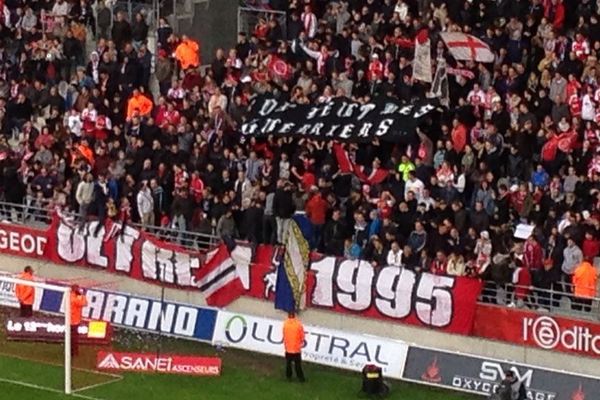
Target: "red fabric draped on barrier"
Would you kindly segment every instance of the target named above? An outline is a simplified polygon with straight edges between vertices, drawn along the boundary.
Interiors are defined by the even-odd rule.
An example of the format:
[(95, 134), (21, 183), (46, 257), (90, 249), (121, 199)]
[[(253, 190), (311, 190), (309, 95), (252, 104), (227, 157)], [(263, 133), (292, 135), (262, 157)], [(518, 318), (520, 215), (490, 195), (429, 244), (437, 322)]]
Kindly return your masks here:
[(153, 236), (129, 226), (115, 223), (109, 221), (102, 225), (95, 221), (88, 222), (82, 226), (66, 218), (56, 216), (48, 229), (47, 242), (44, 252), (47, 259), (58, 264), (73, 264), (101, 268), (113, 273), (122, 273), (135, 279), (158, 281), (177, 286), (186, 287), (195, 286), (193, 271), (204, 263), (205, 253), (188, 250), (174, 244), (160, 240)]
[[(331, 257), (326, 257), (313, 253), (307, 281), (307, 306), (372, 318), (391, 320), (412, 325), (427, 327), (453, 333), (468, 334), (472, 331), (476, 302), (483, 285), (479, 280), (461, 277), (441, 276), (429, 274), (416, 274), (410, 270), (393, 267), (373, 268), (369, 262)], [(273, 247), (260, 245), (255, 254), (254, 264), (251, 270), (251, 288), (247, 294), (253, 297), (272, 300), (275, 288), (276, 273)]]
[[(482, 288), (481, 281), (469, 278), (421, 274), (391, 266), (374, 268), (369, 262), (324, 256), (313, 253), (307, 280), (306, 306), (347, 314), (386, 320), (461, 334), (471, 334), (475, 315), (476, 300)], [(197, 270), (205, 264), (206, 256), (205, 252), (189, 250), (175, 244), (160, 240), (145, 232), (109, 221), (102, 225), (95, 221), (91, 221), (82, 226), (64, 217), (56, 216), (47, 231), (37, 230), (0, 223), (0, 249), (9, 254), (46, 259), (55, 263), (92, 267), (155, 283), (164, 283), (186, 289), (199, 290), (195, 277)], [(275, 290), (277, 258), (273, 245), (258, 245), (251, 257), (248, 249), (249, 265), (233, 260), (244, 287), (244, 295), (273, 302)]]

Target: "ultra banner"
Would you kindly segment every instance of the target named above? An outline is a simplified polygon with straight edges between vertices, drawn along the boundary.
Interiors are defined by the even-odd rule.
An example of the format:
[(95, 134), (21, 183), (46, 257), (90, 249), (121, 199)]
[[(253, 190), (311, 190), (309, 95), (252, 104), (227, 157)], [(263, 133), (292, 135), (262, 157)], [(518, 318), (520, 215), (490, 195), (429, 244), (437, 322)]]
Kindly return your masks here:
[[(388, 320), (460, 334), (471, 334), (476, 304), (482, 285), (480, 280), (463, 277), (439, 276), (426, 273), (417, 274), (412, 271), (395, 267), (373, 268), (369, 262), (322, 256), (313, 252), (307, 280), (306, 301), (307, 306), (368, 317)], [(95, 221), (88, 222), (82, 227), (64, 218), (56, 217), (46, 231), (24, 228), (13, 231), (13, 225), (0, 224), (0, 229), (5, 230), (5, 237), (15, 236), (15, 246), (11, 254), (35, 258), (36, 252), (26, 252), (18, 244), (24, 241), (17, 238), (27, 238), (26, 243), (42, 243), (42, 237), (47, 240), (43, 247), (44, 258), (54, 263), (92, 267), (155, 283), (164, 283), (184, 289), (196, 290), (201, 295), (194, 278), (196, 271), (204, 265), (206, 257), (205, 253), (186, 249), (125, 225), (109, 223), (101, 226)], [(245, 295), (273, 302), (278, 261), (274, 259), (274, 246), (260, 245), (255, 249), (251, 264), (240, 266), (249, 272), (242, 275), (249, 276)]]
[(438, 108), (438, 102), (433, 99), (422, 100), (408, 104), (389, 97), (379, 97), (368, 103), (358, 103), (345, 98), (336, 98), (328, 102), (312, 105), (303, 105), (281, 100), (268, 96), (260, 96), (254, 100), (249, 110), (246, 123), (242, 124), (242, 134), (252, 136), (278, 135), (283, 136), (304, 136), (316, 139), (361, 142), (371, 142), (376, 138), (390, 142), (409, 142), (413, 140), (416, 128), (422, 120)]
[(499, 385), (504, 378), (507, 370), (512, 371), (517, 379), (525, 386), (527, 393), (527, 399), (536, 400), (575, 400), (596, 399), (600, 391), (600, 380), (590, 377), (499, 360), (419, 348), (411, 346), (409, 350), (403, 377), (406, 380), (422, 383), (428, 385), (449, 388), (488, 396), (496, 391)]
[[(397, 379), (401, 378), (408, 345), (399, 341), (367, 335), (356, 334), (314, 326), (305, 326), (305, 344), (302, 352), (303, 360), (334, 367), (359, 371), (367, 364), (375, 364), (381, 367), (385, 375)], [(221, 311), (218, 314), (212, 344), (232, 347), (279, 356), (284, 356), (283, 335), (283, 321)]]
[(520, 310), (510, 309), (487, 305), (477, 305), (473, 335), (489, 339), (505, 341), (514, 344), (531, 346), (547, 350), (575, 353), (587, 356), (600, 357), (600, 324), (589, 321), (576, 320), (557, 316), (542, 315), (532, 312)]
[[(369, 262), (313, 255), (307, 280), (306, 303), (308, 307), (314, 307), (344, 313), (356, 314), (367, 317), (389, 320), (461, 334), (471, 334), (476, 306), (476, 300), (480, 293), (482, 285), (481, 281), (463, 277), (441, 276), (426, 273), (418, 274), (410, 270), (391, 266), (387, 267), (374, 268)], [(255, 297), (272, 299), (277, 278), (276, 260), (272, 260), (273, 252), (266, 245), (257, 249), (251, 275), (251, 290), (249, 294)]]
[(58, 264), (73, 264), (101, 268), (113, 273), (122, 273), (133, 278), (151, 281), (159, 281), (177, 286), (188, 287), (195, 286), (193, 271), (203, 264), (205, 253), (191, 251), (166, 241), (162, 241), (153, 236), (129, 226), (108, 221), (105, 225), (93, 220), (81, 226), (66, 216), (56, 215), (48, 229), (49, 234), (44, 250), (46, 258)]

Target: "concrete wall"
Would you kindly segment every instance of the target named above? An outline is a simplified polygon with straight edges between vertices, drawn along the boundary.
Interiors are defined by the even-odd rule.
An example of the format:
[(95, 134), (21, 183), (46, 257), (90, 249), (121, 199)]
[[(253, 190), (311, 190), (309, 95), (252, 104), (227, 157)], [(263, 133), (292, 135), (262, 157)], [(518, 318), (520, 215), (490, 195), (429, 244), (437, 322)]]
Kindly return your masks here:
[[(305, 323), (337, 329), (369, 334), (401, 340), (409, 343), (451, 351), (455, 351), (499, 359), (596, 376), (600, 376), (599, 361), (595, 359), (535, 349), (530, 347), (518, 346), (475, 338), (445, 333), (372, 319), (361, 318), (325, 311), (312, 309), (302, 313), (302, 319)], [(32, 265), (38, 276), (56, 279), (74, 280), (100, 287), (154, 297), (160, 297), (161, 288), (154, 285), (134, 280), (124, 276), (109, 274), (93, 269), (77, 268), (0, 255), (0, 271), (20, 272), (25, 265)], [(284, 314), (274, 309), (272, 304), (258, 299), (243, 298), (233, 303), (227, 310), (272, 318), (284, 318)], [(169, 289), (165, 289), (165, 299), (200, 305), (205, 305), (202, 295), (197, 292)]]

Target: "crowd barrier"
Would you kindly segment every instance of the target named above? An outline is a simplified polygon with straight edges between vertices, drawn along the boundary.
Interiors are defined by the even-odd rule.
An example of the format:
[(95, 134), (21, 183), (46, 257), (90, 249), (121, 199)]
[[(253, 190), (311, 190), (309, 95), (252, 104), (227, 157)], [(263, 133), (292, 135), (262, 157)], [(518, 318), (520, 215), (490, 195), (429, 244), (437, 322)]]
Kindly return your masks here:
[[(594, 357), (600, 355), (600, 325), (595, 321), (586, 322), (556, 315), (535, 313), (531, 310), (507, 307), (475, 302), (482, 286), (480, 281), (468, 278), (420, 274), (392, 267), (374, 268), (367, 262), (343, 259), (313, 254), (307, 280), (306, 303), (309, 308), (331, 311), (341, 315), (358, 316), (411, 325), (447, 332), (486, 338), (521, 345)], [(6, 254), (83, 267), (94, 267), (98, 270), (127, 276), (154, 284), (159, 289), (165, 285), (198, 292), (194, 279), (195, 272), (203, 263), (206, 257), (206, 250), (197, 250), (157, 238), (149, 229), (143, 230), (138, 226), (111, 224), (100, 226), (96, 221), (78, 222), (77, 216), (48, 218), (26, 207), (16, 208), (6, 204), (0, 204), (0, 210), (5, 218), (0, 224), (0, 251)], [(251, 264), (247, 265), (242, 279), (245, 291), (243, 295), (269, 302), (273, 301), (277, 264), (274, 247), (262, 244), (254, 249)], [(540, 299), (555, 299), (559, 293), (563, 303), (572, 302), (572, 295), (553, 291), (545, 295), (537, 290), (533, 295)], [(44, 221), (43, 228), (35, 229), (18, 221)], [(594, 299), (590, 319), (598, 318), (594, 312), (598, 299)], [(494, 299), (501, 304), (508, 290), (503, 296), (499, 291)], [(484, 293), (484, 300), (491, 300), (489, 288)], [(574, 335), (575, 343), (568, 342), (569, 335)], [(198, 293), (199, 304), (202, 295)], [(489, 329), (498, 326), (502, 329)]]

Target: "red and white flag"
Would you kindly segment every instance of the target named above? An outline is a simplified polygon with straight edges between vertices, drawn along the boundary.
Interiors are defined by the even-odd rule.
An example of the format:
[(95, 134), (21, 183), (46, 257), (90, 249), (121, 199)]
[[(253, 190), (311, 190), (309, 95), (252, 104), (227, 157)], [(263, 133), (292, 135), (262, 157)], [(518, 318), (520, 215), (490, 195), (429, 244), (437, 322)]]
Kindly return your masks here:
[(494, 54), (486, 43), (472, 35), (454, 32), (444, 32), (439, 34), (453, 57), (457, 60), (467, 60), (485, 63), (493, 62), (495, 58)]
[(415, 41), (415, 48), (413, 66), (413, 79), (425, 82), (431, 83), (432, 81), (431, 53), (430, 46), (431, 43), (429, 38), (427, 29), (421, 29), (417, 35)]
[(272, 79), (279, 79), (285, 81), (289, 80), (292, 76), (293, 72), (291, 66), (278, 56), (274, 54), (271, 54), (269, 60), (268, 64), (267, 66)]
[(354, 163), (350, 158), (346, 149), (339, 143), (334, 143), (333, 146), (334, 153), (341, 173), (352, 173), (358, 177), (361, 182), (371, 185), (376, 185), (382, 183), (388, 177), (389, 173), (387, 170), (378, 166), (374, 166), (368, 174), (365, 167)]
[(231, 250), (226, 243), (230, 243), (226, 239), (216, 250), (210, 253), (208, 258), (195, 275), (195, 284), (204, 295), (208, 305), (216, 307), (224, 307), (242, 295), (249, 287), (249, 266), (252, 255), (252, 251), (249, 246), (235, 245)]

